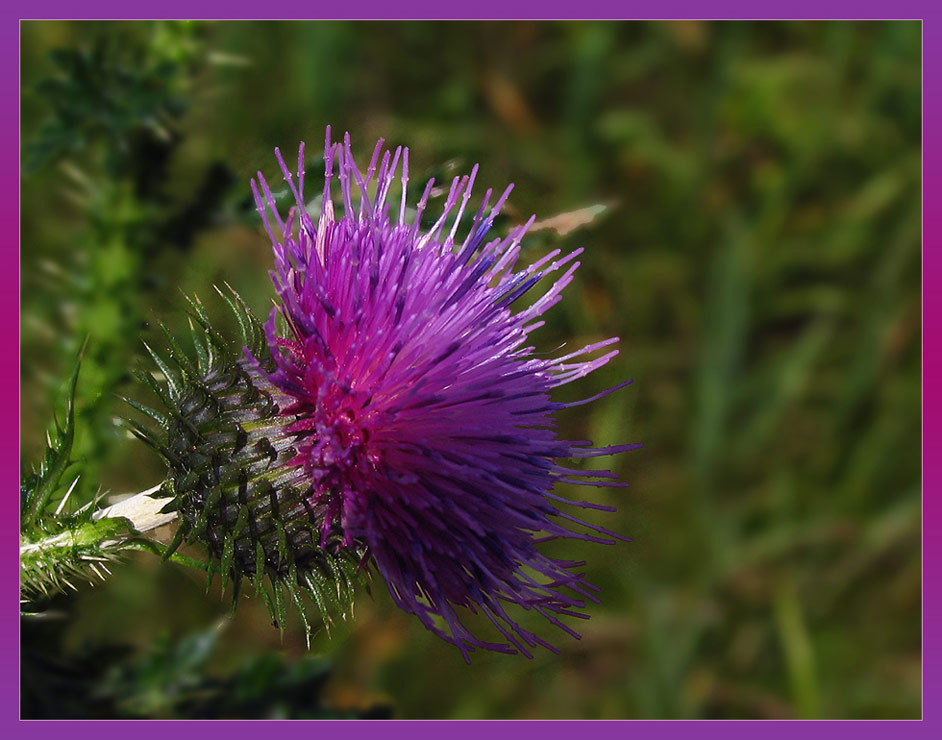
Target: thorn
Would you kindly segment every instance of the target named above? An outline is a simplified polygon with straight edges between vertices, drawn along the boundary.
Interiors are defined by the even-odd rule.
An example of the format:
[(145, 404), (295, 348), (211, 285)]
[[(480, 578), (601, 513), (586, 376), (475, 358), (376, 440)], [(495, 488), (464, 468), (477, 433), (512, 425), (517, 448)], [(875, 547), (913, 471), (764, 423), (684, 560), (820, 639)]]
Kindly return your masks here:
[(59, 516), (61, 513), (66, 503), (76, 486), (78, 482), (80, 476), (76, 476), (76, 477), (60, 501), (54, 513), (54, 516)]

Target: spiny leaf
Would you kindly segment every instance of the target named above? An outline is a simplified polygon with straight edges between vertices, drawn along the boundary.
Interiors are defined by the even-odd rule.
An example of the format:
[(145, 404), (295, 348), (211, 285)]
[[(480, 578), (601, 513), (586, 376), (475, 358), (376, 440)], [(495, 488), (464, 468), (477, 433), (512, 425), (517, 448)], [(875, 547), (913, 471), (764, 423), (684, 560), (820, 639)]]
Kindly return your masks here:
[(74, 402), (82, 356), (85, 348), (84, 343), (69, 379), (64, 423), (60, 425), (56, 420), (55, 427), (55, 437), (47, 436), (48, 447), (38, 470), (20, 484), (24, 497), (21, 516), (21, 528), (27, 530), (35, 525), (44, 512), (50, 500), (60, 484), (63, 474), (70, 465), (69, 457), (74, 439), (75, 423)]

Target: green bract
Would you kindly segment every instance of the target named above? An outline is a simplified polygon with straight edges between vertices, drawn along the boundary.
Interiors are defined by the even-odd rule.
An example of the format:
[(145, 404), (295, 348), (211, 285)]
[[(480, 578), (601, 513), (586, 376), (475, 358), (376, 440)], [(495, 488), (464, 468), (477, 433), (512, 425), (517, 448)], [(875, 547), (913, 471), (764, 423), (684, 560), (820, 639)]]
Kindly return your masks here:
[(309, 636), (311, 627), (301, 595), (307, 594), (325, 617), (334, 610), (346, 611), (352, 603), (353, 575), (360, 557), (331, 540), (321, 542), (323, 511), (309, 500), (309, 487), (301, 467), (288, 464), (296, 455), (294, 435), (286, 431), (294, 417), (283, 413), (286, 401), (260, 368), (243, 358), (243, 346), (260, 357), (265, 347), (263, 329), (235, 291), (223, 294), (240, 323), (241, 343), (227, 342), (212, 326), (200, 301), (191, 299), (191, 324), (195, 358), (188, 355), (165, 329), (169, 348), (166, 358), (148, 347), (164, 379), (162, 383), (145, 371), (136, 374), (163, 403), (160, 411), (129, 400), (137, 409), (158, 423), (156, 429), (132, 422), (135, 433), (163, 456), (170, 470), (160, 495), (174, 497), (165, 510), (180, 513), (180, 523), (165, 558), (184, 543), (200, 543), (208, 549), (210, 582), (215, 572), (233, 584), (233, 607), (239, 596), (243, 579), (248, 578), (267, 603), (275, 625), (282, 627), (288, 599), (297, 606)]

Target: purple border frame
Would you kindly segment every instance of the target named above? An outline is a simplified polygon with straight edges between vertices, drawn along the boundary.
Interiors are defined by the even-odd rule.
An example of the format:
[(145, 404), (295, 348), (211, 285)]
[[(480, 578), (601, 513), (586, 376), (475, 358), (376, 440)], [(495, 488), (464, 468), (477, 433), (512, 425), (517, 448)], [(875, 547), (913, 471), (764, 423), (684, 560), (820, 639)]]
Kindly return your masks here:
[[(938, 335), (925, 329), (942, 322), (942, 297), (930, 289), (942, 279), (942, 253), (937, 243), (942, 232), (942, 212), (924, 208), (934, 201), (926, 194), (939, 193), (942, 172), (942, 68), (942, 4), (928, 0), (897, 0), (891, 3), (872, 0), (795, 0), (761, 5), (752, 0), (722, 0), (708, 4), (687, 0), (659, 0), (656, 13), (612, 0), (583, 0), (576, 6), (526, 0), (480, 0), (467, 10), (428, 0), (413, 0), (407, 8), (376, 0), (343, 7), (350, 15), (364, 19), (388, 19), (395, 9), (405, 18), (469, 18), (514, 19), (530, 17), (596, 19), (632, 17), (638, 19), (700, 18), (759, 19), (923, 19), (923, 378), (942, 376), (942, 345), (934, 342)], [(942, 736), (938, 704), (942, 697), (942, 595), (939, 589), (942, 536), (927, 524), (942, 522), (942, 503), (930, 492), (942, 485), (942, 391), (924, 381), (923, 412), (923, 721), (805, 721), (798, 726), (788, 721), (633, 721), (541, 721), (489, 721), (486, 729), (471, 721), (394, 721), (383, 726), (382, 734), (405, 737), (448, 735), (455, 738), (476, 737), (479, 732), (560, 734), (582, 730), (603, 739), (641, 731), (648, 737), (673, 737), (692, 732), (701, 736), (787, 738), (798, 732), (815, 736), (845, 732), (859, 738), (882, 738), (892, 733)], [(0, 74), (0, 138), (7, 143), (0, 148), (0, 172), (6, 173), (0, 182), (0, 223), (17, 224), (16, 239), (0, 249), (0, 309), (9, 333), (17, 332), (17, 361), (19, 357), (19, 55), (19, 20), (49, 18), (225, 18), (239, 11), (231, 2), (164, 0), (155, 13), (113, 0), (96, 0), (82, 4), (41, 0), (32, 3), (14, 2), (0, 24), (0, 56), (9, 70)], [(5, 483), (0, 488), (0, 521), (4, 526), (0, 575), (9, 601), (0, 612), (0, 725), (17, 737), (29, 733), (37, 737), (68, 734), (72, 737), (133, 733), (137, 738), (163, 738), (169, 729), (157, 721), (24, 722), (19, 720), (18, 617), (12, 606), (19, 582), (17, 541), (18, 503), (19, 449), (19, 363), (0, 363), (3, 424), (0, 428), (0, 465)], [(332, 12), (308, 1), (283, 0), (276, 7), (280, 18), (309, 18), (314, 13), (330, 19)], [(280, 722), (279, 731), (305, 733), (340, 729), (341, 721), (321, 721), (315, 729), (304, 722)], [(211, 731), (250, 737), (259, 730), (248, 722), (212, 722)], [(176, 721), (172, 732), (207, 732), (197, 721)], [(361, 722), (343, 721), (343, 732), (364, 735), (374, 729)]]

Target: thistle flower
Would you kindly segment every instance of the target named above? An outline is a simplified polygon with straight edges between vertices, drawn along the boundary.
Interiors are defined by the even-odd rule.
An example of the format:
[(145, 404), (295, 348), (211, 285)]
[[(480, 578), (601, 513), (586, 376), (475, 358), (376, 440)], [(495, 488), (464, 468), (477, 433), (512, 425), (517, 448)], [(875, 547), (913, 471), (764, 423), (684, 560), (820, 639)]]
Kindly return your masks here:
[[(296, 178), (276, 148), (276, 156), (296, 204), (283, 220), (261, 172), (251, 188), (274, 250), (273, 282), (281, 300), (265, 326), (267, 349), (246, 349), (257, 379), (278, 394), (283, 436), (292, 454), (277, 458), (279, 469), (304, 491), (306, 508), (317, 512), (318, 546), (340, 548), (376, 565), (396, 603), (467, 656), (475, 648), (530, 655), (530, 647), (556, 648), (515, 621), (510, 605), (534, 611), (575, 638), (579, 635), (558, 617), (588, 618), (580, 611), (597, 591), (578, 570), (584, 563), (555, 559), (540, 552), (541, 543), (560, 537), (611, 544), (619, 535), (568, 514), (566, 506), (612, 510), (609, 506), (567, 500), (552, 491), (558, 482), (595, 486), (622, 486), (611, 471), (580, 471), (565, 460), (609, 455), (639, 446), (592, 447), (589, 442), (557, 440), (553, 416), (558, 409), (588, 403), (628, 383), (575, 403), (553, 402), (550, 391), (598, 369), (617, 354), (614, 337), (549, 360), (537, 354), (528, 337), (573, 278), (581, 248), (564, 255), (557, 249), (527, 267), (518, 267), (522, 239), (533, 219), (501, 238), (490, 232), (511, 191), (509, 186), (490, 208), (490, 189), (466, 230), (462, 227), (478, 168), (451, 183), (441, 214), (427, 230), (421, 227), (435, 181), (428, 182), (413, 215), (407, 208), (409, 149), (383, 150), (380, 140), (364, 173), (355, 165), (348, 138), (333, 144), (328, 127), (325, 148), (325, 181), (317, 223), (307, 209), (304, 192), (304, 144), (300, 146)], [(459, 607), (485, 614), (507, 642), (481, 641), (462, 622)], [(517, 309), (517, 301), (551, 274), (556, 280), (529, 306)], [(343, 209), (338, 215), (331, 186), (336, 175)]]

